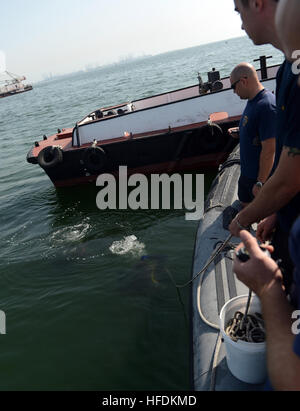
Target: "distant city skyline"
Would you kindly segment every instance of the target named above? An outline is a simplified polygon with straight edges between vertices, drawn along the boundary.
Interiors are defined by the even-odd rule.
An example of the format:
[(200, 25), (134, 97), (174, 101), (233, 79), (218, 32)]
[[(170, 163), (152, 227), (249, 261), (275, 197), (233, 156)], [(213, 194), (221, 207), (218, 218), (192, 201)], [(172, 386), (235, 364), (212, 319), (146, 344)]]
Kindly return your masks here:
[(6, 69), (11, 72), (26, 76), (29, 81), (38, 81), (49, 75), (58, 75), (109, 64), (128, 58), (134, 58), (146, 55), (155, 55), (170, 51), (182, 49), (245, 35), (241, 28), (240, 18), (234, 11), (233, 1), (215, 0), (208, 2), (204, 0), (154, 0), (150, 2), (145, 0), (134, 0), (109, 2), (102, 0), (44, 0), (40, 2), (33, 0), (12, 0), (1, 4), (1, 10), (5, 23), (0, 26), (0, 70), (3, 65), (3, 54), (5, 55)]
[(243, 36), (232, 38), (204, 44), (202, 45), (187, 47), (183, 49), (169, 50), (161, 53), (155, 54), (132, 55), (125, 56), (119, 57), (117, 59), (107, 63), (101, 64), (94, 63), (87, 64), (83, 67), (73, 70), (69, 72), (59, 73), (53, 73), (51, 72), (42, 74), (42, 78), (36, 81), (38, 82), (42, 80), (47, 80), (59, 77), (67, 76), (74, 73), (81, 72), (86, 72), (95, 70), (106, 67), (113, 66), (116, 64), (128, 63), (129, 62), (142, 60), (148, 58), (155, 57), (166, 54), (174, 52), (179, 52), (185, 50), (196, 48), (200, 47), (207, 44), (217, 44), (220, 42), (233, 40), (243, 38)]

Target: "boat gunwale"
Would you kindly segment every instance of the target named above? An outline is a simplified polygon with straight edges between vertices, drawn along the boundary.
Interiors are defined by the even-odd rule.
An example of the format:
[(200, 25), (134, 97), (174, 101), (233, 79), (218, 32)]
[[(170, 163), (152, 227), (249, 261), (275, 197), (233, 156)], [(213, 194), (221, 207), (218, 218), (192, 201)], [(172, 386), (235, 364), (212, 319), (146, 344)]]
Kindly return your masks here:
[[(168, 129), (162, 129), (133, 134), (132, 136), (128, 137), (121, 136), (117, 137), (113, 137), (102, 141), (97, 141), (97, 146), (104, 146), (107, 144), (126, 142), (133, 140), (143, 139), (150, 138), (154, 136), (163, 136), (167, 134), (174, 133), (178, 133), (186, 131), (191, 131), (199, 129), (204, 126), (208, 124), (207, 120), (195, 123), (191, 123), (186, 125), (175, 127)], [(75, 150), (83, 147), (87, 147), (91, 146), (91, 142), (78, 145), (73, 143), (74, 135), (76, 131), (76, 127), (74, 127), (72, 134), (71, 140), (72, 138), (72, 146), (69, 150)], [(235, 116), (231, 116), (226, 118), (222, 120), (214, 121), (213, 124), (221, 124), (238, 120), (241, 118), (241, 115), (237, 115)]]
[[(102, 142), (98, 141), (97, 143), (97, 147), (104, 147), (116, 144), (124, 144), (133, 141), (150, 139), (156, 137), (162, 138), (169, 134), (177, 134), (187, 132), (192, 132), (200, 129), (207, 124), (207, 120), (202, 122), (194, 123), (188, 125), (176, 127), (171, 129), (164, 129), (135, 134), (128, 138), (123, 136), (109, 139)], [(42, 140), (38, 143), (42, 145), (40, 146), (31, 148), (27, 155), (27, 161), (30, 163), (36, 164), (39, 152), (43, 150), (46, 147), (51, 146), (57, 142), (64, 152), (70, 152), (79, 150), (83, 150), (91, 146), (91, 143), (86, 143), (79, 146), (72, 144), (72, 136), (67, 136), (63, 138), (58, 138), (59, 134), (58, 133), (48, 137), (47, 140)], [(224, 119), (215, 121), (214, 124), (222, 125), (223, 124), (235, 122), (240, 120), (241, 116), (238, 115), (225, 118)], [(72, 130), (73, 134), (75, 129), (66, 129), (66, 131)], [(39, 151), (36, 153), (33, 151)]]
[[(213, 96), (223, 92), (229, 91), (232, 89), (228, 87), (224, 89), (219, 90), (208, 93), (198, 95), (174, 101), (148, 107), (147, 107), (119, 115), (107, 116), (109, 117), (99, 119), (91, 120), (85, 123), (79, 124), (84, 121), (90, 115), (94, 113), (97, 109), (93, 111), (89, 114), (85, 116), (82, 120), (78, 121), (74, 130), (78, 127), (78, 129), (87, 125), (98, 123), (130, 115), (136, 113), (142, 112), (144, 111), (166, 106), (179, 103), (186, 101), (203, 97)], [(165, 95), (171, 93), (173, 93), (191, 88), (198, 87), (198, 85), (195, 85), (180, 89), (162, 93), (162, 94), (155, 95), (145, 98), (146, 99), (135, 100), (130, 103), (126, 103), (114, 106), (111, 106), (111, 110), (115, 107), (120, 107), (124, 105), (130, 104), (134, 104), (134, 102), (141, 101)], [(271, 77), (260, 81), (264, 82), (269, 81), (276, 80), (276, 77)], [(278, 64), (267, 68), (270, 69), (276, 67), (280, 68), (281, 64)], [(231, 77), (226, 77), (221, 79), (221, 81), (229, 79)], [(261, 72), (261, 69), (258, 69), (257, 72)]]

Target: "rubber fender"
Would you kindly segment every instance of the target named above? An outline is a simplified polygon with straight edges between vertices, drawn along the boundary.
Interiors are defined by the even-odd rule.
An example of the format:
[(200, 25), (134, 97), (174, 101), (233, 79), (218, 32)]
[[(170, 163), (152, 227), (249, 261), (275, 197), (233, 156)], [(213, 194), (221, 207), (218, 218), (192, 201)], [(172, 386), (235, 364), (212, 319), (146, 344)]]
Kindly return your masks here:
[(222, 128), (218, 125), (214, 123), (210, 123), (202, 127), (199, 131), (199, 139), (201, 140), (200, 144), (203, 151), (212, 151), (220, 149), (225, 145), (225, 136), (224, 136)]
[(88, 147), (88, 148), (84, 150), (83, 158), (83, 162), (86, 168), (90, 171), (95, 172), (99, 171), (104, 167), (106, 159), (105, 157), (106, 155), (104, 150), (100, 147)]
[(58, 147), (48, 146), (41, 151), (38, 156), (38, 164), (44, 169), (54, 168), (55, 167), (59, 164), (63, 162), (63, 153), (62, 149)]

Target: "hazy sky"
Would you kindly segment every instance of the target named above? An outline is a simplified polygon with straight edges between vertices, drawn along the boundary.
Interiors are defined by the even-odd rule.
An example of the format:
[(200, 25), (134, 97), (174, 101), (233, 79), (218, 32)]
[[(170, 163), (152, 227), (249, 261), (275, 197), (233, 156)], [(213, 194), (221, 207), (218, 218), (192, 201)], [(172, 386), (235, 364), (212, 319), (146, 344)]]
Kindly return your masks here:
[(58, 74), (78, 70), (90, 65), (101, 65), (117, 61), (122, 58), (161, 53), (244, 35), (239, 16), (234, 11), (233, 0), (81, 0), (9, 0), (1, 2), (0, 49), (5, 53), (7, 70), (19, 74), (25, 74), (29, 80), (38, 80), (48, 73)]

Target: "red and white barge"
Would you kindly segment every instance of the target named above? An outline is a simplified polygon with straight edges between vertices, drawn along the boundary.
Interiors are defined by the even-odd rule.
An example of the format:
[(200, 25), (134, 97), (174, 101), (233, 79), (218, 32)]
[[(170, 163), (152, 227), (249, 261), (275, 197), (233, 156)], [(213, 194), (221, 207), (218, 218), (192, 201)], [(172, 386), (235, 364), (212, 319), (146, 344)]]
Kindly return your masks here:
[[(237, 142), (231, 138), (227, 131), (238, 124), (246, 102), (241, 100), (232, 91), (229, 77), (221, 78), (219, 72), (213, 69), (208, 75), (208, 81), (204, 83), (199, 75), (196, 85), (137, 100), (95, 110), (76, 123), (74, 128), (64, 129), (49, 137), (44, 136), (43, 141), (37, 141), (27, 155), (27, 162), (34, 164), (40, 164), (56, 187), (76, 185), (95, 181), (100, 173), (117, 173), (120, 166), (128, 166), (128, 174), (139, 173), (144, 174), (194, 170), (202, 170), (217, 166), (225, 160)], [(262, 57), (258, 76), (266, 88), (275, 92), (275, 78), (279, 66), (266, 67), (266, 58)]]

